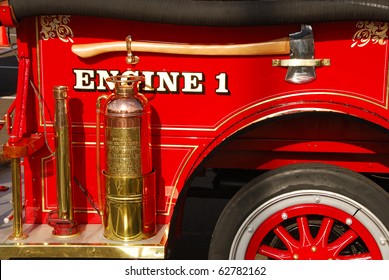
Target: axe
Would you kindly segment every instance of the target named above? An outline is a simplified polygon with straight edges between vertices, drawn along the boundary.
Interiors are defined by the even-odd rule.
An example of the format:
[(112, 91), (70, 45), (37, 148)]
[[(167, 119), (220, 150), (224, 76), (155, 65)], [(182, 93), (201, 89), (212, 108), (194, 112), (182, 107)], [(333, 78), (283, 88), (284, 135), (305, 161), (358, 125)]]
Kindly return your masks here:
[(287, 81), (291, 83), (299, 84), (303, 84), (311, 82), (316, 79), (316, 71), (315, 67), (326, 66), (330, 66), (330, 59), (314, 59), (314, 40), (313, 36), (312, 27), (308, 25), (301, 25), (301, 31), (289, 35), (290, 55), (290, 59), (283, 60), (277, 59), (273, 59), (273, 66), (277, 66), (288, 67), (287, 73), (285, 79)]
[(329, 59), (314, 59), (314, 43), (312, 29), (309, 25), (302, 25), (301, 31), (291, 34), (287, 37), (269, 41), (244, 44), (212, 45), (169, 43), (133, 41), (129, 35), (125, 41), (121, 41), (86, 44), (76, 44), (72, 45), (72, 52), (82, 58), (87, 58), (109, 52), (128, 51), (127, 63), (131, 64), (135, 64), (139, 62), (139, 58), (132, 55), (132, 51), (170, 54), (187, 55), (220, 56), (253, 56), (276, 55), (283, 55), (290, 54), (290, 60), (281, 60), (277, 59), (273, 60), (273, 66), (289, 67), (285, 80), (292, 83), (306, 83), (315, 80), (316, 76), (315, 71), (315, 67), (320, 66), (329, 66)]
[[(289, 42), (288, 38), (282, 38), (276, 40), (256, 43), (223, 45), (210, 45), (190, 44), (168, 43), (133, 41), (130, 42), (131, 51), (146, 52), (170, 54), (188, 55), (225, 56), (275, 55), (278, 54), (289, 54)], [(117, 41), (115, 42), (110, 42), (86, 44), (74, 44), (71, 51), (80, 57), (86, 58), (109, 52), (124, 51), (128, 50), (128, 41)]]

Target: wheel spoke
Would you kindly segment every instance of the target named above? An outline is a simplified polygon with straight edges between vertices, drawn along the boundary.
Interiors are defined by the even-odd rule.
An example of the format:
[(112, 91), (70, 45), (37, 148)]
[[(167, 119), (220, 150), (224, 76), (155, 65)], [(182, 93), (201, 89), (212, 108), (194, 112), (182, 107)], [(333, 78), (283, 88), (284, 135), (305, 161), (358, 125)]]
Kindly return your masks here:
[(315, 239), (314, 244), (319, 245), (319, 243), (322, 247), (326, 247), (328, 243), (328, 241), (334, 222), (334, 220), (329, 218), (324, 218), (321, 223), (319, 231)]
[(258, 251), (258, 254), (268, 257), (272, 259), (281, 260), (291, 260), (292, 258), (292, 254), (288, 251), (279, 249), (265, 245), (261, 245)]
[(346, 232), (335, 241), (328, 245), (328, 252), (332, 252), (330, 253), (334, 256), (332, 257), (337, 257), (340, 252), (346, 247), (354, 241), (354, 240), (358, 238), (358, 236), (353, 230), (349, 230)]
[(306, 216), (301, 217), (297, 218), (298, 229), (300, 238), (300, 246), (303, 246), (301, 247), (312, 245), (313, 241), (313, 239), (310, 231), (309, 224), (308, 220)]
[(278, 226), (278, 227), (274, 229), (274, 232), (277, 236), (284, 244), (288, 249), (289, 252), (293, 254), (296, 248), (299, 248), (299, 244), (297, 240), (292, 236), (290, 234), (284, 227), (280, 226)]

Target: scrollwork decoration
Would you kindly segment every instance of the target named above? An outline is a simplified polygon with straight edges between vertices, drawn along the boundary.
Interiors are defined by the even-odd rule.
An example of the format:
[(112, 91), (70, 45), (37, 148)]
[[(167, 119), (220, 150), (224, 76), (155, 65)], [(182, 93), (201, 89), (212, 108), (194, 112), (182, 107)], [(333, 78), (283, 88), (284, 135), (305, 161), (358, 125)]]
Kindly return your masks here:
[(387, 35), (388, 27), (388, 23), (378, 22), (363, 21), (359, 21), (356, 26), (359, 30), (354, 34), (353, 41), (351, 47), (363, 47), (370, 43), (382, 45), (386, 44), (388, 36)]
[(68, 25), (70, 19), (70, 15), (60, 15), (56, 16), (40, 16), (40, 23), (42, 28), (40, 32), (41, 37), (44, 41), (58, 37), (61, 41), (66, 42), (74, 42), (72, 38), (74, 34), (72, 30)]

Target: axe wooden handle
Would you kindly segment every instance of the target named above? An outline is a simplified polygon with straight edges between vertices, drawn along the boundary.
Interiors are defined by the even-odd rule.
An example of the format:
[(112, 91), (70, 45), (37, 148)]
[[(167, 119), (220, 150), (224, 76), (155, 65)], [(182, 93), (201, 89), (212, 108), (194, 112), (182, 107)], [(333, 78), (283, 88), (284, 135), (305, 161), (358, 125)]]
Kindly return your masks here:
[[(223, 45), (205, 45), (189, 44), (167, 43), (145, 42), (131, 41), (131, 51), (172, 54), (191, 55), (201, 55), (232, 56), (268, 55), (290, 54), (289, 38), (285, 37), (277, 40), (256, 43)], [(120, 41), (116, 42), (97, 43), (89, 44), (76, 44), (72, 46), (72, 52), (79, 56), (79, 57), (86, 58), (109, 52), (123, 51), (127, 51), (127, 46), (125, 41)]]

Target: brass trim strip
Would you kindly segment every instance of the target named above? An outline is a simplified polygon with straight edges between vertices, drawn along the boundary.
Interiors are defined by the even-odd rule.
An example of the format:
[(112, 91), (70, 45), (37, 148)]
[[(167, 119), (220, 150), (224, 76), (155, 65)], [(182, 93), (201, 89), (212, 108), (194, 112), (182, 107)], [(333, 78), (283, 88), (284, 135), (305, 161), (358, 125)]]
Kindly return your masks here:
[(330, 59), (273, 59), (272, 62), (272, 66), (275, 67), (313, 67), (330, 66), (330, 63), (331, 65)]
[(12, 245), (0, 245), (0, 259), (25, 258), (79, 258), (116, 259), (164, 259), (165, 253), (164, 245), (131, 245), (125, 244), (121, 245), (105, 244), (66, 244), (61, 245), (57, 243), (55, 244), (49, 244)]

